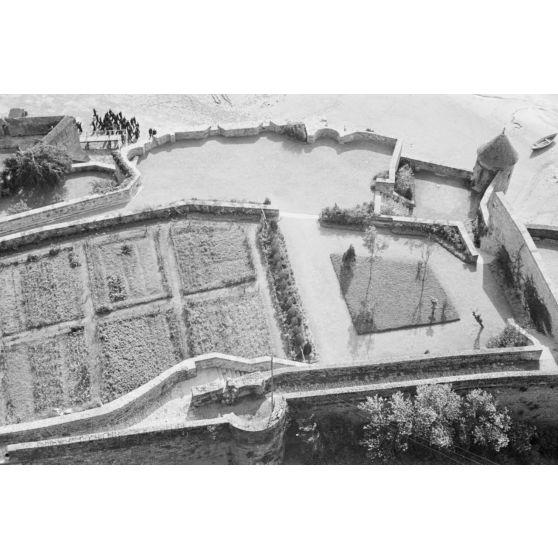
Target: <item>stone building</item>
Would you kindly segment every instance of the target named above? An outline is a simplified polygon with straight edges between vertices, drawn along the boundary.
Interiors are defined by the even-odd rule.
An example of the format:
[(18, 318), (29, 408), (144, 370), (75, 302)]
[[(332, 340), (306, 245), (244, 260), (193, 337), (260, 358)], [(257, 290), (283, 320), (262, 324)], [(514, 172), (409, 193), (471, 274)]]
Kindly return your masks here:
[(473, 190), (481, 194), (483, 194), (498, 172), (503, 171), (503, 180), (499, 182), (500, 186), (498, 189), (506, 192), (514, 166), (518, 160), (518, 154), (503, 130), (503, 132), (487, 143), (478, 148), (477, 153), (477, 158), (473, 173)]

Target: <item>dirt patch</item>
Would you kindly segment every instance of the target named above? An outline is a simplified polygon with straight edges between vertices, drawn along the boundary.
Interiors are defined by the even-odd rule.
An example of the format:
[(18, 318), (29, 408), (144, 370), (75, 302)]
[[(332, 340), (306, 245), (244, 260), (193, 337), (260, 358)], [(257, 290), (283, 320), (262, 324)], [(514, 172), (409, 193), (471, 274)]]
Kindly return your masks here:
[(188, 294), (235, 285), (254, 280), (255, 274), (248, 241), (245, 231), (238, 225), (230, 223), (188, 221), (190, 222), (175, 224), (171, 227), (171, 236), (180, 273), (183, 293)]
[(219, 352), (232, 354), (247, 358), (273, 354), (269, 328), (266, 319), (263, 300), (258, 290), (253, 288), (239, 287), (232, 289), (190, 298), (185, 303), (185, 319), (189, 333), (189, 346), (192, 356), (210, 352)]
[(454, 321), (460, 318), (431, 268), (419, 270), (418, 265), (398, 260), (382, 259), (376, 261), (370, 266), (370, 258), (358, 257), (352, 265), (343, 265), (341, 254), (331, 254), (331, 260), (340, 284), (341, 290), (357, 333), (361, 334)]
[(180, 349), (178, 338), (176, 319), (171, 310), (164, 312), (155, 312), (122, 319), (112, 319), (101, 322), (98, 327), (98, 336), (101, 346), (101, 397), (103, 402), (107, 402), (135, 389), (185, 358)]

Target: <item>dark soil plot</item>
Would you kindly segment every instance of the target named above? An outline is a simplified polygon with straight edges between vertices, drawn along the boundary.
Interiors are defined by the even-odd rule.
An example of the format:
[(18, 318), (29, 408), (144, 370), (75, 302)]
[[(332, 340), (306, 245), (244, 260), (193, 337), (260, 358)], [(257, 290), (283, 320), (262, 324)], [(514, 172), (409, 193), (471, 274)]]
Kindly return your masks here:
[(272, 354), (272, 349), (269, 326), (266, 319), (263, 301), (260, 294), (257, 290), (232, 290), (224, 296), (215, 297), (207, 296), (195, 299), (191, 299), (186, 302), (185, 318), (188, 330), (191, 355), (197, 355), (212, 352), (221, 352), (249, 358)]
[(102, 402), (108, 402), (137, 388), (179, 362), (184, 358), (180, 351), (176, 319), (172, 311), (158, 311), (154, 313), (100, 322), (98, 329), (98, 336), (101, 346), (101, 367), (102, 371), (101, 390)]
[(255, 276), (254, 266), (252, 261), (249, 243), (245, 232), (241, 227), (235, 224), (214, 222), (210, 223), (202, 223), (194, 221), (176, 224), (171, 227), (171, 236), (180, 272), (183, 293), (187, 294), (235, 285), (254, 280)]
[(97, 243), (86, 244), (88, 267), (92, 285), (92, 291), (95, 309), (128, 306), (146, 301), (169, 296), (169, 290), (166, 282), (161, 258), (157, 250), (157, 241), (142, 231), (140, 234), (133, 234), (109, 238)]
[(76, 256), (71, 249), (67, 248), (40, 255), (31, 254), (27, 261), (0, 266), (0, 327), (4, 336), (28, 329), (82, 318), (84, 314), (81, 305), (82, 287), (79, 269), (70, 266), (70, 256)]
[[(457, 312), (437, 279), (432, 269), (428, 267), (425, 276), (418, 272), (418, 264), (397, 260), (381, 259), (374, 262), (370, 273), (370, 258), (357, 257), (355, 262), (350, 266), (342, 266), (342, 255), (332, 254), (331, 260), (336, 273), (354, 326), (358, 334), (362, 334), (455, 321), (459, 319)], [(434, 298), (437, 302), (434, 312), (432, 302)]]
[(83, 329), (32, 343), (23, 343), (6, 348), (0, 359), (0, 425), (47, 417), (55, 414), (54, 408), (69, 408), (89, 402), (91, 396), (89, 371), (87, 361), (87, 350), (83, 335)]

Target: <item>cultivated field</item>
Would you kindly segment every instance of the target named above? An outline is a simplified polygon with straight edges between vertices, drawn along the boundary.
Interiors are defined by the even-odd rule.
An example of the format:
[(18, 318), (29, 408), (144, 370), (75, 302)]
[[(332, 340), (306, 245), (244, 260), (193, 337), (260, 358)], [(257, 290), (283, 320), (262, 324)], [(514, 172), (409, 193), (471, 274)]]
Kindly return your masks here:
[(181, 351), (177, 329), (176, 316), (170, 311), (160, 311), (136, 316), (105, 320), (98, 325), (98, 335), (101, 346), (101, 397), (103, 402), (107, 402), (133, 390), (155, 377), (161, 372), (185, 358)]
[(240, 284), (255, 279), (255, 274), (249, 244), (244, 230), (238, 224), (228, 223), (191, 221), (183, 223), (176, 224), (171, 227), (171, 236), (180, 272), (183, 293), (188, 294)]
[(273, 354), (284, 356), (267, 286), (266, 272), (255, 246), (255, 223), (237, 223), (215, 220), (181, 219), (118, 228), (102, 233), (81, 235), (31, 250), (24, 255), (0, 256), (0, 424), (26, 421), (110, 401), (138, 387), (187, 357), (214, 351), (249, 357)]
[(371, 267), (369, 258), (358, 257), (352, 265), (342, 265), (342, 255), (332, 254), (331, 260), (339, 281), (341, 289), (355, 328), (359, 334), (391, 330), (395, 329), (455, 321), (460, 318), (431, 268), (419, 270), (416, 263), (382, 258), (374, 262)]
[(185, 308), (185, 319), (189, 332), (189, 346), (191, 354), (196, 355), (214, 351), (232, 354), (247, 358), (272, 354), (272, 350), (269, 327), (267, 321), (261, 296), (256, 288), (236, 287), (225, 292), (188, 299)]
[(53, 248), (50, 252), (29, 254), (25, 260), (12, 260), (8, 263), (0, 263), (0, 328), (4, 336), (29, 329), (76, 319), (83, 317), (83, 311), (81, 307), (82, 288), (79, 269), (79, 259), (72, 248)]
[(0, 424), (19, 422), (52, 415), (55, 408), (69, 408), (82, 405), (90, 400), (91, 393), (90, 388), (91, 381), (89, 371), (86, 345), (82, 328), (37, 341), (16, 344), (5, 348), (0, 357)]
[(86, 244), (86, 249), (89, 275), (92, 283), (92, 295), (96, 311), (102, 313), (109, 309), (128, 306), (170, 296), (159, 248), (158, 230), (149, 232), (145, 229), (125, 234), (117, 234)]

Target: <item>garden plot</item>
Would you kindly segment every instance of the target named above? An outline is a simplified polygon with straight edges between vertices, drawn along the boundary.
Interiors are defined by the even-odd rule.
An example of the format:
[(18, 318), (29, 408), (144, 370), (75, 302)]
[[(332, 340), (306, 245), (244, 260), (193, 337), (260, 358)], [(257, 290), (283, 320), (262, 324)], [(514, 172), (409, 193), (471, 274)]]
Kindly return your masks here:
[(98, 337), (101, 347), (101, 397), (103, 402), (108, 402), (139, 387), (186, 357), (181, 352), (176, 316), (170, 311), (157, 309), (151, 313), (101, 321), (98, 326)]
[(222, 352), (248, 358), (272, 354), (270, 330), (264, 309), (264, 304), (260, 292), (255, 288), (238, 287), (225, 292), (200, 295), (186, 299), (185, 304), (185, 319), (188, 330), (190, 352), (193, 356), (210, 352)]
[(95, 310), (99, 313), (117, 308), (129, 306), (171, 296), (165, 275), (159, 248), (158, 229), (153, 236), (144, 230), (105, 237), (102, 240), (86, 244), (86, 249), (89, 275), (91, 279), (92, 293)]
[(5, 348), (0, 357), (0, 424), (6, 424), (41, 418), (54, 415), (57, 409), (79, 406), (89, 402), (91, 396), (87, 349), (82, 328), (77, 328), (69, 332), (39, 341), (16, 344)]
[(188, 221), (190, 222), (173, 224), (171, 228), (171, 236), (180, 273), (183, 294), (188, 294), (241, 284), (255, 279), (255, 273), (249, 243), (244, 229), (237, 224), (221, 222), (208, 222)]
[(434, 272), (430, 267), (420, 268), (415, 264), (401, 260), (385, 259), (376, 260), (370, 266), (370, 258), (357, 257), (354, 263), (343, 265), (342, 255), (332, 254), (331, 260), (340, 284), (341, 290), (349, 311), (354, 326), (358, 334), (369, 333), (455, 321), (459, 319), (457, 312), (439, 282)]
[(76, 253), (71, 247), (62, 249), (54, 248), (44, 254), (30, 254), (25, 261), (12, 261), (6, 264), (0, 264), (0, 328), (4, 336), (29, 329), (82, 318), (83, 314), (81, 303), (83, 289), (79, 269), (80, 262)]

